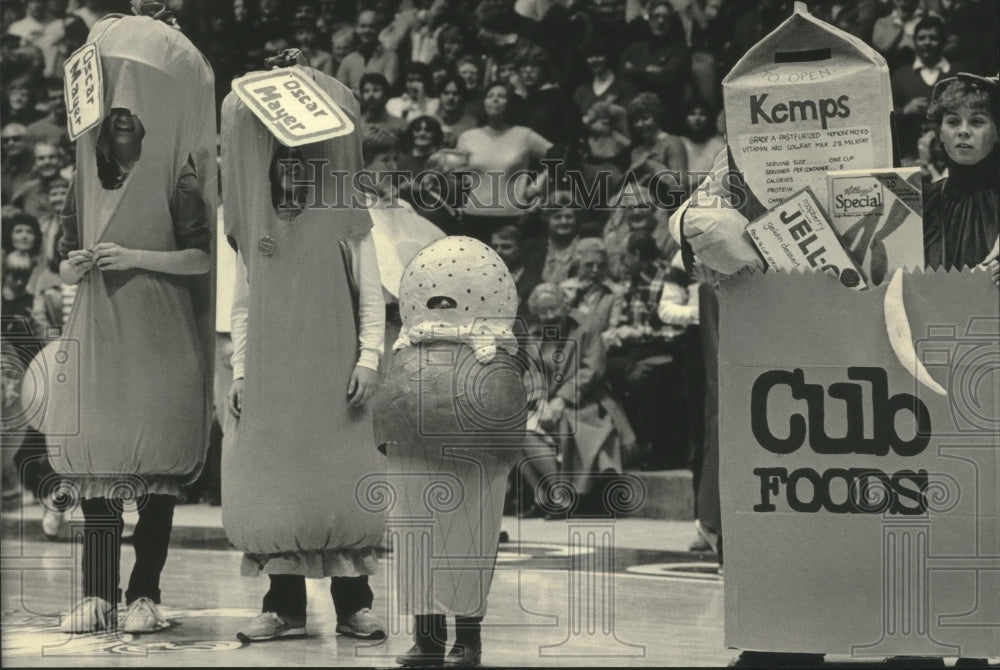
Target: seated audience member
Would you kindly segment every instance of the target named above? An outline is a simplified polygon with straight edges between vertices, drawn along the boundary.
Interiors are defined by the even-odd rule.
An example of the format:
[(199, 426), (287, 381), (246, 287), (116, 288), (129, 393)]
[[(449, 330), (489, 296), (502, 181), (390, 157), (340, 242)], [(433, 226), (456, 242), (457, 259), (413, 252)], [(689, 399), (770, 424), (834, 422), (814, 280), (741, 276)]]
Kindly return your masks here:
[(36, 90), (35, 78), (30, 75), (25, 75), (8, 81), (5, 86), (4, 123), (17, 123), (27, 127), (45, 115), (36, 108)]
[(456, 70), (458, 76), (462, 78), (466, 86), (466, 92), (470, 113), (477, 111), (479, 107), (479, 102), (483, 93), (483, 64), (480, 56), (469, 54), (458, 59)]
[(43, 141), (57, 147), (68, 141), (66, 106), (62, 80), (54, 78), (47, 78), (46, 83), (48, 114), (27, 126), (27, 141), (32, 144)]
[(440, 122), (433, 116), (424, 115), (411, 118), (403, 143), (404, 152), (400, 158), (398, 165), (400, 170), (409, 173), (407, 178), (411, 179), (425, 168), (426, 162), (430, 155), (442, 148), (443, 138), (443, 133)]
[(330, 52), (320, 48), (320, 35), (315, 23), (301, 23), (296, 26), (294, 33), (295, 42), (310, 67), (333, 76), (333, 58)]
[(41, 248), (44, 258), (43, 262), (48, 263), (53, 255), (58, 256), (58, 249), (52, 241), (61, 234), (61, 219), (60, 214), (69, 190), (69, 182), (61, 177), (56, 177), (48, 181), (47, 190), (44, 194), (47, 214), (39, 218), (39, 224), (42, 241)]
[(575, 101), (554, 82), (551, 61), (542, 47), (531, 45), (519, 52), (516, 59), (517, 73), (524, 92), (515, 109), (515, 117), (518, 123), (531, 129), (555, 144), (566, 147), (574, 144), (584, 136), (584, 131), (581, 112)]
[(628, 104), (627, 111), (631, 137), (633, 142), (630, 167), (635, 173), (640, 184), (647, 185), (654, 175), (665, 170), (670, 170), (682, 174), (686, 174), (688, 167), (687, 155), (681, 139), (664, 131), (661, 124), (664, 113), (664, 107), (659, 98), (651, 93), (641, 93)]
[(617, 397), (621, 399), (630, 423), (634, 429), (647, 466), (653, 468), (677, 468), (688, 466), (687, 421), (680, 359), (684, 327), (665, 323), (660, 319), (659, 310), (665, 287), (670, 281), (671, 269), (651, 236), (645, 230), (631, 234), (628, 240), (626, 261), (629, 277), (623, 294), (616, 299), (609, 318), (610, 327), (601, 335), (608, 350), (608, 380)]
[(354, 29), (348, 28), (343, 28), (334, 32), (331, 37), (331, 56), (330, 67), (332, 71), (330, 75), (335, 75), (344, 59), (349, 54), (354, 51), (356, 46)]
[(554, 284), (542, 283), (534, 288), (528, 302), (534, 321), (525, 354), (537, 361), (546, 377), (545, 382), (528, 380), (529, 408), (534, 411), (528, 427), (558, 444), (560, 480), (570, 483), (576, 493), (576, 504), (564, 510), (566, 514), (607, 514), (601, 503), (604, 487), (614, 475), (621, 473), (621, 434), (613, 417), (623, 415), (609, 394), (605, 379), (605, 353), (600, 334), (590, 320), (569, 308), (562, 290)]
[(468, 112), (468, 95), (465, 81), (459, 75), (448, 75), (441, 80), (439, 99), (439, 105), (437, 117), (440, 122), (444, 135), (443, 146), (447, 148), (454, 148), (461, 133), (476, 126), (476, 118)]
[(621, 185), (630, 157), (631, 140), (618, 130), (619, 122), (625, 120), (625, 109), (610, 103), (597, 101), (588, 109), (583, 119), (588, 133), (583, 147), (581, 171), (588, 186), (595, 183), (606, 183), (609, 192), (617, 190)]
[(382, 74), (373, 72), (363, 74), (360, 80), (360, 100), (362, 129), (367, 126), (378, 125), (383, 126), (400, 136), (407, 130), (407, 123), (403, 119), (390, 115), (386, 110), (386, 105), (389, 93), (389, 83)]
[(555, 192), (540, 212), (546, 224), (546, 236), (543, 244), (535, 245), (536, 253), (529, 252), (527, 263), (540, 263), (542, 281), (557, 284), (574, 274), (575, 251), (579, 238), (579, 209), (572, 200), (571, 195), (565, 192)]
[(411, 204), (416, 212), (434, 224), (448, 235), (460, 235), (464, 233), (461, 211), (462, 181), (462, 174), (468, 167), (468, 154), (450, 148), (433, 152), (427, 159), (422, 172), (415, 174), (411, 183), (402, 185), (400, 195)]
[(607, 252), (602, 240), (590, 237), (580, 239), (575, 248), (574, 259), (575, 275), (558, 284), (566, 296), (568, 307), (594, 323), (595, 328), (601, 333), (608, 329), (613, 304), (618, 291), (607, 279)]
[(704, 176), (709, 173), (719, 152), (726, 148), (725, 140), (719, 134), (716, 127), (716, 113), (703, 101), (695, 99), (687, 104), (683, 132), (681, 139), (685, 149), (688, 164), (687, 189), (694, 189)]
[(2, 166), (2, 176), (0, 176), (0, 199), (4, 205), (10, 204), (14, 194), (20, 190), (23, 185), (31, 179), (31, 173), (34, 158), (31, 146), (27, 141), (27, 128), (19, 123), (6, 123), (0, 131), (0, 142), (2, 142), (2, 158), (0, 162)]
[(63, 166), (63, 159), (60, 151), (56, 146), (44, 141), (39, 141), (34, 146), (32, 151), (34, 160), (29, 181), (25, 182), (12, 198), (12, 203), (35, 218), (41, 218), (51, 213), (49, 209), (46, 197), (49, 183), (54, 179), (60, 178), (58, 173)]
[(914, 35), (915, 57), (912, 62), (901, 66), (893, 72), (891, 81), (896, 117), (896, 128), (903, 158), (913, 160), (917, 155), (917, 144), (921, 126), (925, 118), (934, 85), (941, 79), (947, 78), (956, 68), (943, 54), (946, 37), (945, 23), (935, 15), (921, 19), (916, 25)]
[[(527, 264), (526, 259), (525, 239), (520, 229), (512, 225), (505, 225), (492, 233), (490, 245), (503, 260), (515, 281), (518, 297), (518, 310), (517, 314), (525, 325), (531, 318), (527, 308), (528, 298), (535, 287), (542, 282), (541, 272), (542, 266), (539, 262)], [(522, 329), (516, 333), (522, 336), (526, 331)]]
[[(604, 39), (595, 36), (582, 49), (581, 55), (585, 58), (590, 75), (587, 81), (579, 86), (574, 94), (574, 99), (581, 110), (588, 110), (597, 102), (605, 102), (623, 107), (638, 93), (628, 80), (616, 75), (610, 54), (610, 47)], [(627, 123), (623, 123), (617, 129), (624, 134), (628, 132)]]
[(398, 74), (398, 58), (396, 52), (385, 48), (379, 43), (378, 35), (383, 26), (378, 23), (378, 17), (375, 11), (367, 10), (359, 12), (355, 30), (356, 40), (356, 50), (344, 57), (339, 66), (336, 78), (353, 90), (356, 96), (361, 96), (361, 75), (370, 72), (376, 72), (383, 75), (391, 87), (395, 84)]
[(913, 57), (914, 49), (915, 27), (925, 16), (924, 12), (920, 5), (920, 0), (892, 0), (893, 8), (889, 14), (876, 20), (873, 27), (871, 45), (885, 57), (891, 70), (904, 64)]
[(651, 0), (646, 9), (648, 31), (626, 47), (620, 58), (622, 75), (630, 80), (637, 90), (652, 93), (662, 100), (675, 100), (684, 97), (691, 72), (691, 55), (686, 42), (682, 23), (670, 0)]
[(630, 273), (626, 261), (628, 241), (632, 233), (645, 231), (652, 236), (662, 254), (669, 256), (677, 247), (670, 236), (668, 212), (658, 206), (647, 188), (632, 188), (619, 194), (616, 200), (617, 206), (611, 213), (603, 229), (602, 237), (608, 254), (608, 275), (615, 282), (625, 282), (629, 279)]
[(432, 116), (438, 113), (439, 100), (433, 96), (433, 84), (430, 66), (424, 63), (417, 62), (409, 64), (405, 76), (405, 91), (398, 97), (389, 99), (386, 104), (386, 110), (390, 115), (400, 118), (408, 122), (419, 116)]

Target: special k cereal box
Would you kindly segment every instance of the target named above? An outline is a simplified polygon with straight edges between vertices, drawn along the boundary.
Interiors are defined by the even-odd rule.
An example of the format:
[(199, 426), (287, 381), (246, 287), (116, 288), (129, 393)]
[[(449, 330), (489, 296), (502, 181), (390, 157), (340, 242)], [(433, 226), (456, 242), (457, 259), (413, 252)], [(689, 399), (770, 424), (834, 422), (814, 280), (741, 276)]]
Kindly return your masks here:
[(828, 196), (827, 213), (844, 246), (872, 283), (879, 284), (897, 268), (915, 269), (924, 266), (922, 207), (922, 185), (920, 168), (912, 167), (837, 171), (827, 172)]

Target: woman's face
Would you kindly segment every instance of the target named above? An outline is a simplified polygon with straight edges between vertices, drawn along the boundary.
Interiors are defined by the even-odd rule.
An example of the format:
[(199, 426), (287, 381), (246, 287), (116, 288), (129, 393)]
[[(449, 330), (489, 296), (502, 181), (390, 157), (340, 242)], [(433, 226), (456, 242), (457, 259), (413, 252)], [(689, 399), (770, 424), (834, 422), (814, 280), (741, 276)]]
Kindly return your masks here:
[(963, 106), (955, 110), (946, 112), (943, 118), (940, 133), (945, 150), (951, 159), (961, 165), (973, 165), (982, 161), (997, 145), (998, 137), (997, 127), (993, 119), (986, 111)]
[(464, 47), (462, 42), (457, 40), (446, 40), (443, 44), (443, 54), (446, 59), (453, 62), (459, 58), (464, 54)]
[(434, 135), (429, 122), (423, 121), (415, 124), (412, 130), (412, 143), (415, 148), (424, 149), (432, 148), (434, 141)]
[(17, 112), (27, 108), (30, 101), (30, 94), (27, 88), (17, 86), (9, 89), (8, 94), (9, 105), (12, 112)]
[(593, 74), (602, 74), (608, 71), (609, 68), (607, 58), (606, 56), (599, 54), (592, 54), (587, 57), (587, 64)]
[(578, 276), (581, 281), (587, 285), (596, 284), (602, 280), (606, 267), (606, 261), (601, 254), (593, 253), (588, 253), (580, 260), (578, 270)]
[(21, 251), (30, 252), (35, 244), (36, 238), (34, 230), (30, 225), (24, 224), (16, 224), (11, 231), (11, 244), (14, 251)]
[(409, 74), (406, 78), (406, 90), (410, 97), (414, 99), (419, 99), (423, 98), (425, 94), (425, 90), (423, 78), (418, 74)]
[(458, 87), (455, 82), (449, 82), (441, 91), (439, 98), (441, 108), (446, 111), (455, 111), (461, 106), (461, 95)]
[(653, 116), (648, 113), (635, 119), (633, 123), (635, 134), (640, 140), (647, 141), (654, 137), (659, 129)]
[(479, 69), (475, 64), (466, 62), (462, 64), (458, 69), (458, 73), (465, 83), (467, 88), (471, 90), (478, 88), (479, 76)]
[(550, 212), (548, 219), (548, 227), (551, 236), (559, 238), (566, 238), (573, 237), (577, 231), (576, 212), (568, 207)]
[(505, 115), (508, 103), (508, 96), (505, 88), (498, 86), (493, 86), (487, 92), (484, 99), (484, 110), (488, 118), (501, 118)]
[(688, 131), (697, 134), (703, 132), (709, 120), (706, 110), (700, 107), (693, 107), (688, 113), (685, 120)]

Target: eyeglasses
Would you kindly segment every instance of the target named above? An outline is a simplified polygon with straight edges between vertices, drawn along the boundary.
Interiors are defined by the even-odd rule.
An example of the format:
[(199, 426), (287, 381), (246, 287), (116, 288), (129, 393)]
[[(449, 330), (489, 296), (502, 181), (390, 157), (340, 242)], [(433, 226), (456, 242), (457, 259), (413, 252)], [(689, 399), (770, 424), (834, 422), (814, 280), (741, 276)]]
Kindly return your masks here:
[(1, 138), (0, 139), (4, 143), (10, 143), (24, 141), (26, 136), (22, 135), (12, 135), (14, 136), (9, 136)]

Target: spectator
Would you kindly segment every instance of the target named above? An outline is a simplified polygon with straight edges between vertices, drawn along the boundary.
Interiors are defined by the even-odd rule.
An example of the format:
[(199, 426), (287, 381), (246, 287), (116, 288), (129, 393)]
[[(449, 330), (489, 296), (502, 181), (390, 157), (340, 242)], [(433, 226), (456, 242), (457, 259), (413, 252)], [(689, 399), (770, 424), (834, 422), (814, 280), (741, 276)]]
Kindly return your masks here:
[(469, 49), (467, 36), (463, 29), (453, 24), (444, 24), (437, 35), (437, 58), (446, 66), (457, 73), (459, 61), (468, 54)]
[(438, 99), (432, 96), (434, 91), (431, 71), (429, 65), (419, 62), (413, 62), (407, 69), (405, 77), (405, 89), (401, 96), (389, 99), (386, 104), (386, 110), (390, 115), (400, 118), (408, 122), (419, 116), (429, 115), (433, 116), (437, 113), (439, 105)]
[(566, 296), (568, 306), (593, 322), (598, 332), (604, 332), (608, 327), (613, 304), (618, 291), (607, 279), (608, 253), (601, 239), (591, 237), (580, 239), (575, 249), (573, 262), (575, 275), (561, 282), (560, 287)]
[(621, 55), (621, 73), (629, 78), (637, 89), (654, 93), (662, 100), (678, 99), (684, 95), (690, 77), (691, 65), (690, 52), (684, 39), (683, 28), (680, 19), (669, 0), (652, 0), (647, 7), (648, 32), (645, 37), (633, 42)]
[(463, 79), (457, 75), (449, 75), (444, 79), (440, 88), (439, 100), (440, 102), (437, 117), (440, 122), (444, 135), (443, 146), (453, 148), (456, 144), (460, 134), (476, 126), (476, 119), (468, 111), (468, 95), (466, 85)]
[(665, 109), (657, 96), (649, 92), (639, 94), (628, 105), (627, 112), (633, 143), (630, 168), (635, 172), (640, 184), (647, 185), (654, 174), (665, 169), (671, 170), (683, 175), (688, 171), (687, 156), (683, 143), (679, 138), (664, 131), (660, 125)]
[(926, 115), (934, 85), (953, 70), (953, 66), (943, 54), (946, 37), (945, 23), (934, 15), (919, 20), (914, 30), (914, 45), (916, 54), (912, 63), (899, 67), (892, 75), (892, 88), (900, 146), (904, 158), (915, 159), (917, 154), (917, 141), (922, 122)]
[(308, 65), (326, 74), (333, 76), (333, 58), (331, 53), (319, 48), (319, 33), (314, 21), (299, 23), (295, 29), (295, 42), (305, 58)]
[(625, 124), (625, 109), (608, 102), (598, 101), (589, 108), (583, 120), (588, 130), (588, 134), (583, 149), (583, 173), (588, 184), (595, 183), (595, 180), (607, 178), (608, 190), (617, 190), (621, 184), (630, 156), (630, 139), (616, 128)]
[[(503, 260), (515, 281), (518, 295), (518, 315), (525, 324), (531, 319), (528, 310), (528, 299), (535, 287), (542, 282), (541, 274), (542, 268), (542, 263), (526, 263), (525, 239), (520, 229), (512, 225), (505, 225), (492, 232), (490, 245)], [(522, 329), (518, 334), (526, 334)]]
[(584, 136), (581, 111), (572, 98), (559, 88), (553, 81), (553, 74), (549, 57), (540, 46), (527, 46), (519, 52), (516, 60), (520, 82), (524, 90), (524, 97), (516, 106), (516, 119), (519, 124), (530, 128), (549, 141), (562, 147), (573, 145)]
[(366, 10), (359, 13), (355, 30), (357, 47), (355, 51), (345, 56), (339, 66), (336, 78), (353, 90), (356, 96), (360, 96), (360, 84), (362, 75), (369, 72), (381, 73), (392, 88), (397, 78), (398, 59), (396, 53), (383, 47), (378, 40), (378, 34), (382, 26), (378, 22), (378, 17), (373, 10)]
[(685, 114), (684, 131), (680, 138), (684, 146), (688, 170), (687, 187), (692, 190), (700, 181), (700, 176), (710, 171), (718, 153), (726, 148), (725, 140), (719, 135), (716, 125), (716, 112), (706, 103), (699, 99), (693, 99), (685, 105)]
[(36, 109), (36, 87), (30, 77), (25, 76), (9, 81), (6, 86), (5, 97), (4, 123), (17, 123), (26, 126), (41, 118), (45, 114)]
[(32, 315), (34, 296), (26, 289), (35, 264), (31, 255), (20, 249), (4, 253), (2, 288), (2, 318), (0, 318), (3, 340), (12, 344), (23, 371), (39, 349), (39, 328)]
[(42, 37), (47, 26), (52, 20), (47, 11), (45, 0), (27, 0), (24, 4), (25, 16), (14, 22), (8, 27), (7, 32), (21, 38), (24, 43), (35, 45)]
[(483, 102), (484, 117), (480, 126), (466, 131), (460, 135), (456, 148), (469, 154), (473, 183), (463, 216), (467, 234), (483, 241), (488, 240), (492, 231), (506, 224), (516, 224), (524, 211), (543, 188), (546, 177), (543, 171), (536, 182), (529, 178), (528, 166), (542, 160), (552, 147), (552, 143), (529, 128), (512, 124), (511, 119), (512, 94), (506, 85), (495, 83), (487, 87)]
[(109, 0), (83, 0), (82, 5), (73, 13), (83, 20), (88, 30), (92, 28), (96, 21), (110, 13)]
[(576, 248), (579, 238), (578, 209), (573, 202), (569, 193), (556, 192), (542, 211), (548, 228), (544, 247), (539, 244), (536, 248), (542, 252), (541, 262), (542, 266), (541, 277), (544, 282), (558, 284), (571, 276), (575, 271)]
[(601, 335), (608, 349), (608, 378), (612, 388), (622, 400), (630, 423), (634, 430), (647, 466), (656, 468), (683, 467), (688, 463), (688, 448), (686, 444), (686, 415), (679, 357), (684, 327), (663, 323), (658, 314), (665, 287), (670, 280), (670, 269), (653, 238), (645, 230), (631, 233), (628, 241), (626, 261), (629, 278), (623, 295), (617, 298), (611, 312), (610, 328)]
[(425, 115), (414, 118), (409, 124), (404, 145), (406, 152), (399, 161), (399, 169), (414, 175), (422, 171), (430, 155), (442, 148), (443, 137), (444, 137), (440, 122), (432, 116)]
[(0, 191), (2, 191), (2, 204), (10, 204), (12, 196), (29, 180), (33, 162), (33, 156), (30, 146), (27, 142), (27, 128), (19, 123), (7, 123), (0, 131), (0, 147), (3, 151), (0, 155), (0, 164), (2, 164), (2, 178), (0, 178)]
[(386, 107), (390, 86), (383, 74), (375, 72), (368, 72), (362, 75), (359, 84), (361, 91), (360, 97), (361, 119), (363, 128), (374, 125), (381, 125), (401, 136), (407, 129), (407, 123), (400, 118), (387, 114)]
[(482, 91), (482, 65), (480, 59), (473, 55), (466, 55), (457, 60), (457, 73), (462, 78), (465, 83), (469, 100), (475, 102), (481, 97)]
[(12, 201), (15, 205), (36, 219), (46, 216), (51, 213), (48, 206), (47, 195), (49, 182), (54, 179), (59, 178), (59, 172), (63, 165), (63, 158), (58, 148), (52, 144), (42, 141), (35, 143), (33, 150), (34, 161), (29, 181), (25, 182), (13, 196)]
[(331, 40), (331, 64), (332, 74), (338, 73), (341, 64), (346, 56), (356, 48), (355, 35), (354, 30), (350, 28), (343, 28), (333, 33)]
[(614, 201), (616, 205), (604, 227), (602, 235), (608, 254), (609, 266), (609, 276), (616, 281), (627, 281), (629, 277), (629, 269), (626, 257), (628, 242), (632, 233), (645, 232), (652, 236), (662, 254), (666, 256), (676, 249), (676, 245), (670, 238), (668, 213), (656, 206), (652, 195), (648, 189), (641, 187), (632, 188), (627, 185)]
[(58, 147), (68, 141), (67, 125), (67, 114), (62, 80), (55, 78), (47, 78), (46, 87), (48, 115), (32, 123), (27, 126), (27, 138), (30, 143), (44, 141)]
[[(636, 90), (628, 80), (616, 75), (610, 56), (610, 48), (604, 40), (594, 39), (582, 50), (590, 73), (589, 81), (579, 86), (574, 95), (574, 99), (580, 109), (589, 110), (595, 102), (601, 101), (623, 106), (636, 95)], [(628, 133), (627, 125), (623, 123), (619, 128), (620, 133)]]
[(45, 256), (44, 260), (45, 264), (52, 260), (51, 254), (58, 254), (58, 249), (54, 244), (54, 240), (61, 235), (61, 225), (60, 214), (68, 193), (69, 181), (60, 177), (55, 177), (47, 181), (47, 190), (44, 194), (47, 214), (39, 218), (42, 241), (42, 251)]
[(891, 71), (902, 65), (912, 58), (915, 46), (914, 40), (916, 26), (924, 16), (924, 11), (919, 5), (921, 0), (892, 0), (893, 8), (889, 14), (876, 20), (873, 29), (871, 43), (887, 60)]
[(576, 494), (576, 504), (564, 513), (582, 515), (607, 514), (602, 505), (602, 494), (610, 475), (621, 473), (621, 436), (611, 416), (622, 414), (609, 394), (605, 379), (606, 357), (600, 334), (589, 319), (569, 309), (562, 291), (556, 284), (541, 283), (532, 292), (527, 303), (536, 323), (531, 329), (528, 355), (540, 362), (546, 378), (544, 383), (536, 381), (530, 385), (529, 407), (535, 414), (528, 424), (546, 433), (559, 444), (561, 478), (572, 486)]
[(462, 172), (468, 168), (468, 157), (466, 153), (450, 149), (444, 149), (435, 152), (428, 157), (423, 172), (417, 174), (408, 187), (404, 183), (400, 195), (411, 204), (416, 212), (439, 228), (447, 235), (459, 235), (464, 233), (459, 199), (462, 191), (460, 181)]

